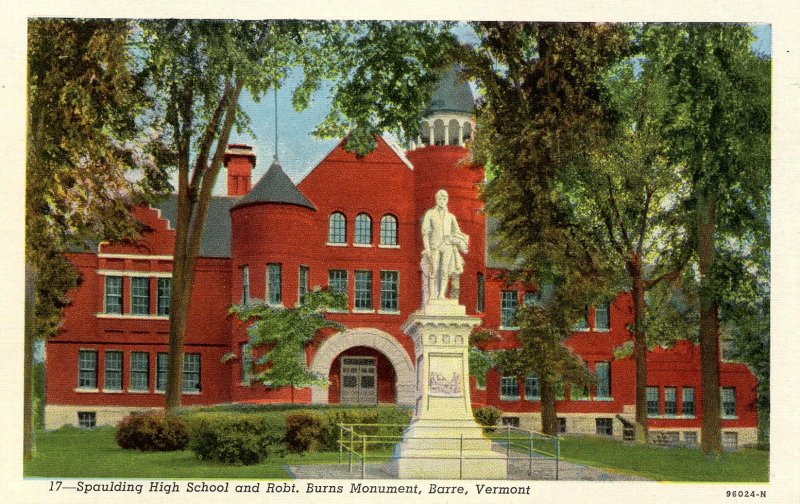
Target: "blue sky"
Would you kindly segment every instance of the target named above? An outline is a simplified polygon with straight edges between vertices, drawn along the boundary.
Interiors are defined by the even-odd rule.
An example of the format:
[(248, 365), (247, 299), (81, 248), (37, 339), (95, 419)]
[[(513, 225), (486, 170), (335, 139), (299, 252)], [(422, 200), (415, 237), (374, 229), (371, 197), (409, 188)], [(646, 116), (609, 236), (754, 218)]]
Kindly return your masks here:
[[(299, 81), (299, 75), (292, 75), (278, 92), (277, 100), (278, 124), (278, 158), (285, 171), (294, 182), (298, 182), (319, 163), (330, 150), (337, 144), (339, 140), (321, 140), (314, 137), (312, 133), (315, 127), (320, 123), (327, 113), (330, 101), (329, 93), (325, 89), (316, 93), (309, 107), (301, 112), (295, 111), (291, 104), (291, 92)], [(257, 164), (252, 177), (253, 185), (261, 178), (271, 163), (275, 149), (275, 100), (271, 93), (261, 98), (261, 103), (256, 103), (250, 95), (245, 93), (241, 99), (241, 105), (251, 118), (251, 128), (256, 137), (234, 131), (231, 135), (231, 143), (245, 143), (253, 146), (257, 157)], [(754, 25), (754, 33), (757, 39), (752, 46), (755, 51), (771, 54), (771, 25)], [(227, 175), (223, 173), (219, 177), (214, 194), (225, 195)], [(456, 32), (460, 38), (468, 40), (472, 32), (463, 24)]]

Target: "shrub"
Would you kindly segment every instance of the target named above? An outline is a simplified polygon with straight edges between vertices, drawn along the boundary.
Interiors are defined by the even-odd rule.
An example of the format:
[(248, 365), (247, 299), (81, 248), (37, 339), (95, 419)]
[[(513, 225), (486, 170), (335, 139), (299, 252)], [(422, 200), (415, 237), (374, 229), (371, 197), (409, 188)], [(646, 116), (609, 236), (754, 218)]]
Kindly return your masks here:
[(297, 452), (316, 451), (320, 445), (322, 422), (322, 417), (315, 413), (300, 412), (287, 415), (285, 419), (286, 427), (286, 446), (289, 452)]
[[(389, 447), (400, 441), (399, 437), (410, 420), (411, 416), (411, 411), (407, 409), (389, 408), (380, 408), (376, 409), (357, 409), (330, 411), (325, 413), (321, 430), (320, 444), (323, 451), (337, 451), (340, 434), (339, 424), (385, 424), (383, 425), (362, 425), (357, 427), (357, 433), (375, 436), (387, 436), (386, 443), (371, 443), (369, 448)], [(396, 436), (398, 439), (391, 439)]]
[(181, 450), (185, 448), (189, 440), (188, 430), (185, 422), (179, 418), (173, 417), (166, 417), (154, 414), (134, 414), (124, 418), (118, 425), (115, 434), (117, 444), (124, 449), (134, 449), (144, 451), (170, 451)]
[(282, 425), (277, 425), (264, 416), (252, 415), (200, 414), (191, 419), (189, 431), (190, 435), (189, 448), (203, 460), (214, 460), (229, 464), (244, 465), (251, 465), (262, 461), (271, 453), (283, 454), (282, 444), (285, 432)]
[(488, 433), (496, 431), (495, 427), (502, 416), (502, 412), (500, 409), (490, 406), (482, 406), (473, 411), (474, 416), (478, 423), (484, 426), (484, 431)]

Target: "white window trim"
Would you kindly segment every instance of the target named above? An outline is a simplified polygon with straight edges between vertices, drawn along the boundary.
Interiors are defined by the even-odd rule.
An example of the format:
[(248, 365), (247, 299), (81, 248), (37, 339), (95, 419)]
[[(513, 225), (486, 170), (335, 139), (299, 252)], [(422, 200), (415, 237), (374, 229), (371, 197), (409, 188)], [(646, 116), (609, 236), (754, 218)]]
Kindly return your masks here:
[(378, 248), (387, 249), (399, 249), (401, 248), (400, 245), (390, 245), (380, 244), (379, 243)]
[(374, 246), (373, 244), (369, 244), (353, 243), (353, 247), (364, 248), (373, 248)]
[[(379, 285), (381, 281), (380, 274), (384, 272), (393, 272), (397, 274), (397, 302), (398, 308), (395, 310), (384, 310), (380, 308), (381, 300), (380, 295), (378, 301), (377, 313), (380, 314), (392, 315), (396, 315), (400, 314), (400, 270), (379, 270), (379, 277), (378, 275)], [(382, 294), (382, 289), (379, 289), (379, 294)]]
[(98, 269), (96, 273), (100, 276), (117, 276), (140, 277), (172, 278), (172, 272), (150, 271), (126, 270), (118, 270)]
[[(156, 315), (151, 314), (150, 307), (152, 299), (151, 292), (152, 291), (151, 286), (150, 277), (141, 275), (131, 275), (131, 280), (129, 283), (129, 313), (126, 315), (150, 318)], [(148, 299), (147, 314), (132, 314), (133, 306), (133, 278), (142, 278), (147, 279), (148, 291)]]
[(99, 393), (101, 389), (95, 388), (81, 388), (77, 387), (73, 389), (74, 392), (83, 393)]
[(326, 246), (337, 247), (346, 247), (349, 245), (345, 242), (346, 243), (338, 243), (326, 242)]
[(167, 321), (171, 318), (167, 315), (156, 315), (122, 314), (95, 313), (96, 318), (105, 319), (120, 319), (143, 320), (160, 320)]
[(510, 395), (503, 395), (503, 377), (501, 377), (500, 383), (499, 397), (501, 401), (520, 401), (519, 386), (519, 380), (517, 380), (517, 388), (518, 393), (516, 396)]
[(377, 313), (376, 310), (372, 309), (355, 309), (355, 307), (352, 311), (352, 313), (362, 314)]
[(503, 326), (502, 325), (497, 329), (501, 330), (510, 331), (515, 330), (519, 330), (519, 326), (509, 326), (511, 327)]
[(105, 259), (121, 259), (144, 260), (166, 260), (170, 261), (174, 259), (174, 255), (159, 255), (137, 254), (104, 253), (98, 251), (97, 257)]

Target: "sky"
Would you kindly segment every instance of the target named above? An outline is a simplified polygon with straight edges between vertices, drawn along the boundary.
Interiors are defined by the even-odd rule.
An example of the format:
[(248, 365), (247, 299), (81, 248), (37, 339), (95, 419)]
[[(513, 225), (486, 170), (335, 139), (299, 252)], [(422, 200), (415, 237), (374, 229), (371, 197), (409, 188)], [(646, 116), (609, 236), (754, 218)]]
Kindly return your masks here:
[[(277, 94), (278, 159), (285, 172), (296, 184), (306, 175), (338, 144), (339, 140), (323, 140), (315, 138), (312, 133), (328, 112), (330, 96), (327, 90), (320, 90), (314, 96), (309, 107), (301, 112), (295, 111), (291, 103), (291, 92), (299, 82), (301, 75), (298, 71), (289, 77)], [(243, 93), (240, 103), (251, 119), (251, 128), (255, 136), (245, 133), (232, 132), (230, 143), (243, 143), (253, 146), (257, 157), (256, 167), (252, 175), (253, 186), (262, 177), (272, 162), (275, 151), (275, 99), (271, 91), (269, 95), (263, 97), (257, 104), (249, 93)], [(756, 40), (752, 45), (753, 51), (771, 54), (771, 25), (753, 25)], [(461, 40), (468, 41), (476, 40), (467, 24), (461, 24), (454, 30)], [(214, 193), (218, 195), (226, 194), (227, 174), (221, 174), (218, 179)]]

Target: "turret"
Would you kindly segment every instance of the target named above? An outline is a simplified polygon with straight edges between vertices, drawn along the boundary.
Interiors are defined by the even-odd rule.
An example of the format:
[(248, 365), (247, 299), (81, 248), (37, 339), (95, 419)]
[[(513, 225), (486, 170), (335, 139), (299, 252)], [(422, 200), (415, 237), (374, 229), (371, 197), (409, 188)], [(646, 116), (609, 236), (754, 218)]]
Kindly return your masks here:
[(446, 145), (463, 146), (472, 139), (474, 130), (473, 122), (474, 100), (469, 84), (465, 81), (460, 79), (457, 67), (453, 67), (443, 75), (433, 95), (430, 103), (424, 114), (420, 130), (420, 134), (416, 141), (412, 141), (410, 146), (411, 150), (427, 146), (442, 146)]

